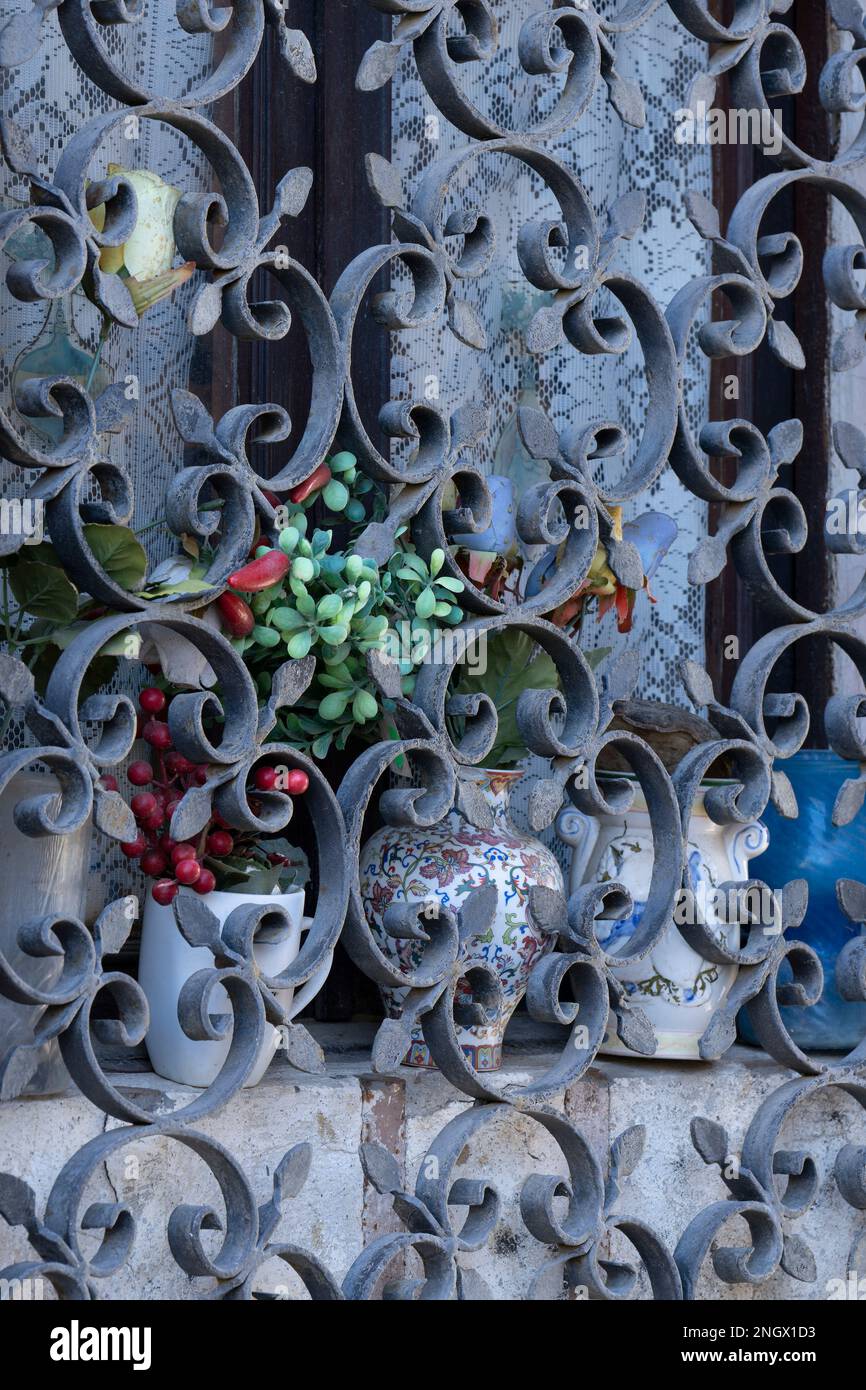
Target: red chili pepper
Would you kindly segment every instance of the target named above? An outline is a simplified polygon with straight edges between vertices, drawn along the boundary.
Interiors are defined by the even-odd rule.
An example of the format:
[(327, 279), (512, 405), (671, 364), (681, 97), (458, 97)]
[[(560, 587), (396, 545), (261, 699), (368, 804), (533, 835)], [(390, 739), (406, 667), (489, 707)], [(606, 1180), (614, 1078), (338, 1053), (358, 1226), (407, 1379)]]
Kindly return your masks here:
[(268, 490), (263, 490), (262, 494), (271, 506), (275, 508), (281, 506), (281, 500), (279, 496), (273, 492)]
[(255, 618), (249, 606), (238, 594), (230, 593), (224, 593), (217, 599), (217, 605), (224, 626), (232, 637), (246, 637), (251, 631), (255, 624)]
[(279, 549), (272, 549), (264, 555), (256, 559), (229, 576), (228, 583), (232, 589), (250, 593), (258, 592), (268, 588), (283, 578), (289, 570), (290, 564), (289, 556)]
[(289, 492), (289, 499), (294, 503), (300, 503), (306, 500), (312, 493), (321, 489), (331, 481), (332, 475), (330, 468), (322, 462), (307, 479)]

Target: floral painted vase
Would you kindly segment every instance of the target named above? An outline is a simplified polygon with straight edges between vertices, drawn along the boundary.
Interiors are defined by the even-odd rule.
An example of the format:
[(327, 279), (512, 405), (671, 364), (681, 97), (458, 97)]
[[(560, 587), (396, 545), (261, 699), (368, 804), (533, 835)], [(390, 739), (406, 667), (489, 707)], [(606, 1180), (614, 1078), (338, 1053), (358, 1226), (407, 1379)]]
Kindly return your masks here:
[[(703, 959), (685, 940), (672, 920), (653, 949), (640, 962), (612, 970), (637, 1005), (642, 1007), (653, 1026), (657, 1043), (656, 1058), (700, 1060), (699, 1041), (721, 1003), (726, 999), (739, 969)], [(609, 954), (628, 954), (630, 940), (642, 917), (648, 896), (654, 857), (650, 819), (642, 790), (636, 785), (633, 807), (620, 815), (587, 817), (572, 807), (561, 812), (556, 825), (560, 837), (574, 848), (569, 891), (583, 884), (619, 881), (629, 890), (635, 907), (631, 916), (598, 921), (598, 941)], [(706, 922), (728, 946), (738, 947), (740, 927), (736, 922), (725, 922), (716, 910), (711, 891), (726, 883), (747, 881), (749, 860), (767, 849), (769, 835), (761, 822), (720, 826), (708, 817), (701, 792), (689, 822), (687, 871), (690, 890), (704, 907)], [(634, 1055), (616, 1036), (615, 1021), (611, 1018), (601, 1052), (620, 1055)]]
[[(384, 913), (392, 903), (429, 901), (433, 897), (458, 912), (466, 894), (493, 882), (500, 893), (495, 925), (487, 935), (474, 937), (468, 944), (468, 967), (482, 962), (495, 968), (501, 982), (503, 1001), (499, 1017), (491, 1025), (456, 1028), (462, 1050), (478, 1072), (493, 1072), (501, 1067), (502, 1039), (510, 1017), (525, 992), (530, 974), (537, 961), (553, 947), (554, 938), (539, 931), (528, 918), (529, 891), (537, 885), (563, 891), (562, 873), (554, 855), (541, 842), (518, 831), (508, 817), (508, 793), (523, 774), (520, 770), (460, 769), (459, 777), (476, 782), (493, 812), (493, 828), (481, 829), (470, 825), (456, 809), (435, 826), (422, 832), (408, 827), (383, 827), (368, 840), (361, 852), (361, 891), (368, 922), (382, 952), (408, 969), (420, 959), (418, 943), (395, 940), (384, 931)], [(434, 1067), (420, 1028), (416, 1028), (404, 1064), (415, 1067)], [(406, 990), (382, 989), (388, 1016), (398, 1017)]]

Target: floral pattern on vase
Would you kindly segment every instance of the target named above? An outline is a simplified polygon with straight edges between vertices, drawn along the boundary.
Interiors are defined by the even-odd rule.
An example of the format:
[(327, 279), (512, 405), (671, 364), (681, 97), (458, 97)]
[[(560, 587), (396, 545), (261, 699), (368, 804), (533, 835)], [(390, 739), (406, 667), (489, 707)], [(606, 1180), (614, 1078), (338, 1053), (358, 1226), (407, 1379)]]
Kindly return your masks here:
[[(707, 961), (693, 949), (672, 921), (644, 959), (612, 970), (653, 1024), (657, 1042), (656, 1059), (700, 1059), (699, 1041), (735, 981), (739, 967)], [(557, 826), (561, 838), (574, 847), (570, 890), (586, 883), (620, 882), (630, 891), (634, 906), (631, 915), (620, 919), (601, 919), (596, 926), (599, 943), (609, 955), (628, 954), (629, 942), (644, 914), (654, 861), (650, 819), (642, 792), (637, 787), (633, 807), (623, 815), (588, 817), (570, 808), (560, 813)], [(747, 881), (749, 860), (767, 849), (769, 835), (761, 822), (719, 826), (707, 816), (701, 793), (690, 819), (687, 849), (687, 881), (694, 896), (705, 901), (705, 920), (722, 943), (736, 947), (739, 943), (739, 924), (724, 921), (715, 909), (710, 891), (725, 883)], [(600, 1052), (628, 1056), (634, 1055), (619, 1041), (612, 1018)]]
[[(563, 892), (562, 872), (554, 855), (541, 842), (517, 830), (508, 817), (508, 795), (513, 784), (524, 774), (519, 770), (460, 769), (459, 777), (477, 782), (493, 812), (493, 829), (472, 827), (456, 809), (430, 829), (419, 831), (406, 827), (383, 827), (366, 842), (360, 854), (360, 886), (367, 919), (381, 951), (406, 971), (420, 963), (421, 944), (407, 940), (398, 941), (384, 932), (384, 914), (392, 903), (429, 901), (433, 897), (458, 912), (467, 893), (493, 882), (499, 891), (499, 903), (494, 927), (469, 941), (467, 968), (482, 962), (494, 968), (501, 982), (503, 1001), (499, 1017), (490, 1025), (456, 1028), (461, 1048), (477, 1071), (491, 1072), (501, 1067), (502, 1039), (510, 1017), (525, 992), (530, 974), (539, 959), (553, 947), (554, 938), (539, 931), (528, 918), (529, 889), (539, 884)], [(404, 1066), (435, 1067), (420, 1029), (415, 1027)], [(406, 991), (398, 988), (381, 989), (389, 1017), (398, 1017)]]

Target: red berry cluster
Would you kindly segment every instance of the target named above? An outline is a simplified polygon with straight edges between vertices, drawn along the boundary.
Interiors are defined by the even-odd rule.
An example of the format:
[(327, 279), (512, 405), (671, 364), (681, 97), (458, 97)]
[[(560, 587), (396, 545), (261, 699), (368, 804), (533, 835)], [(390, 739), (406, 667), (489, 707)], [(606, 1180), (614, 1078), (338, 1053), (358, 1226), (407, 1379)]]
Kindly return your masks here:
[[(204, 855), (218, 860), (233, 853), (235, 843), (229, 827), (216, 812), (210, 825), (203, 831), (198, 845), (172, 840), (167, 829), (185, 791), (192, 786), (205, 784), (208, 774), (207, 764), (196, 765), (174, 748), (168, 724), (164, 717), (168, 704), (165, 694), (156, 687), (147, 687), (140, 692), (139, 703), (146, 718), (140, 727), (140, 736), (154, 749), (154, 762), (138, 761), (129, 764), (127, 775), (132, 786), (153, 789), (136, 792), (130, 800), (131, 809), (140, 828), (136, 840), (120, 845), (127, 858), (139, 859), (144, 873), (157, 880), (151, 890), (153, 898), (161, 905), (170, 905), (181, 886), (188, 886), (204, 896), (216, 888), (216, 874), (201, 862)], [(256, 769), (253, 779), (255, 790), (267, 792), (277, 785), (277, 770), (267, 764)], [(298, 795), (308, 790), (309, 778), (301, 769), (292, 769), (280, 789)], [(117, 790), (116, 778), (103, 776), (101, 781), (106, 790)]]

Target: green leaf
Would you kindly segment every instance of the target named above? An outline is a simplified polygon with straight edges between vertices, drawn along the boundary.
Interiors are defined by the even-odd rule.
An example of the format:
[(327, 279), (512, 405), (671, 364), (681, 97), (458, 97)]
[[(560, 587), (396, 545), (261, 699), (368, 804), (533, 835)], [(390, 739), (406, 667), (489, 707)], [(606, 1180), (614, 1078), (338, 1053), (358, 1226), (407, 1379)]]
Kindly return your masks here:
[(359, 690), (355, 695), (352, 705), (352, 712), (355, 719), (358, 723), (363, 723), (376, 717), (380, 711), (375, 697), (369, 692), (365, 690)]
[[(330, 676), (338, 678), (344, 684), (351, 684), (355, 678), (353, 672), (345, 661), (333, 665), (328, 673)], [(361, 664), (354, 661), (353, 665), (358, 666)]]
[(341, 612), (343, 605), (340, 595), (336, 594), (328, 594), (318, 602), (316, 613), (317, 619), (325, 621), (330, 621), (336, 618)]
[(139, 591), (143, 597), (155, 598), (180, 594), (192, 594), (210, 589), (211, 585), (206, 579), (190, 576), (181, 581), (147, 586), (145, 589)]
[(251, 632), (251, 637), (255, 643), (266, 648), (271, 648), (277, 645), (280, 641), (280, 634), (276, 629), (259, 625), (255, 625)]
[(344, 510), (349, 501), (349, 492), (345, 485), (334, 477), (323, 489), (322, 496), (326, 505), (331, 511), (340, 512)]
[(436, 601), (432, 589), (426, 587), (418, 596), (415, 602), (415, 612), (420, 620), (426, 620), (430, 618), (434, 611)]
[(444, 588), (453, 593), (460, 593), (464, 591), (465, 587), (463, 582), (449, 576), (444, 576), (437, 578), (435, 587)]
[(318, 705), (318, 713), (322, 719), (331, 722), (339, 720), (344, 713), (351, 697), (351, 691), (335, 691), (324, 697)]
[[(129, 630), (117, 634), (102, 646), (98, 654), (101, 657), (123, 657), (127, 659), (137, 659), (142, 643), (142, 638), (138, 632)], [(46, 625), (53, 640), (52, 644), (62, 651), (72, 644), (81, 633), (89, 630), (91, 624), (86, 621), (77, 621), (55, 632), (51, 632), (51, 624)], [(35, 636), (43, 635), (35, 625), (30, 635)]]
[(527, 753), (515, 718), (518, 701), (522, 691), (530, 689), (559, 689), (559, 678), (555, 663), (526, 633), (513, 628), (489, 637), (486, 647), (486, 670), (482, 673), (468, 671), (452, 684), (451, 691), (454, 695), (486, 694), (496, 706), (499, 721), (496, 742), (485, 760), (488, 767), (507, 766), (520, 760)]
[(292, 563), (291, 572), (292, 578), (304, 584), (308, 583), (315, 577), (315, 566), (312, 560), (304, 556), (298, 556)]
[(412, 552), (407, 551), (402, 553), (401, 559), (403, 565), (408, 567), (426, 581), (428, 574), (428, 569), (423, 559)]
[(241, 861), (246, 867), (242, 870), (235, 870), (232, 865), (227, 873), (225, 867), (229, 860), (221, 860), (219, 864), (219, 886), (222, 891), (270, 896), (280, 884), (280, 866), (264, 866), (256, 860)]
[(431, 577), (436, 577), (442, 569), (445, 558), (445, 552), (440, 548), (436, 548), (432, 553), (430, 559), (429, 570)]
[(116, 584), (129, 592), (141, 586), (147, 571), (147, 557), (144, 549), (132, 531), (121, 525), (89, 523), (84, 526), (85, 539), (91, 551), (102, 568)]
[(331, 731), (318, 737), (311, 745), (311, 751), (314, 758), (320, 759), (324, 758), (329, 750), (333, 735)]
[[(62, 562), (50, 542), (42, 541), (35, 545), (29, 545), (25, 553), (28, 562), (38, 562), (63, 569)], [(17, 557), (9, 556), (7, 560), (12, 561)], [(9, 252), (9, 243), (7, 242), (6, 251)]]
[(288, 655), (294, 659), (301, 659), (308, 655), (313, 639), (313, 635), (309, 629), (305, 629), (292, 635), (288, 641), (287, 646)]
[(9, 583), (15, 600), (24, 610), (35, 617), (49, 619), (61, 625), (75, 621), (78, 608), (78, 590), (61, 570), (52, 565), (25, 561), (15, 565), (9, 572)]
[(306, 627), (305, 618), (294, 609), (283, 605), (272, 610), (269, 617), (270, 623), (281, 632), (294, 632)]
[(345, 643), (335, 647), (327, 645), (322, 648), (321, 653), (323, 662), (328, 666), (337, 665), (345, 661), (350, 652), (349, 644)]

